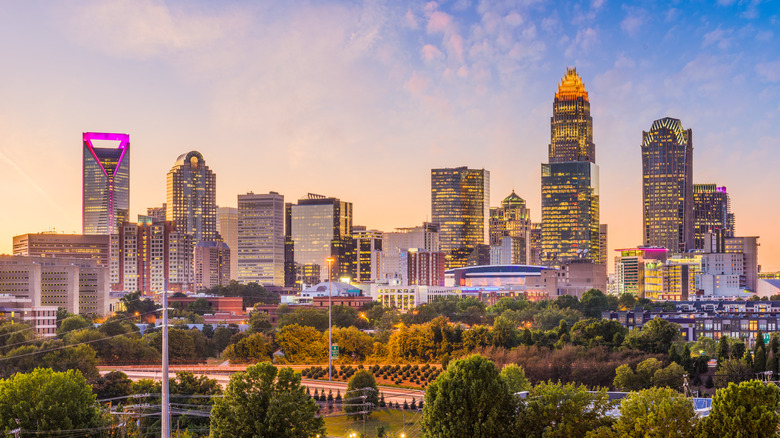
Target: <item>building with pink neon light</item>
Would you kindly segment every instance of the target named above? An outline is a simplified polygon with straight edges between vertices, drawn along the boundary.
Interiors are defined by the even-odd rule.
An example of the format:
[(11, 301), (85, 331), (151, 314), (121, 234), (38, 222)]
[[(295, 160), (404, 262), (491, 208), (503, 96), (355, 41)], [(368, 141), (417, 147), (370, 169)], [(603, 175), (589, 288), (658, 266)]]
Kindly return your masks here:
[[(83, 188), (82, 233), (89, 235), (104, 235), (117, 233), (120, 225), (128, 220), (129, 208), (129, 147), (129, 135), (124, 134), (85, 132), (83, 136)], [(94, 140), (101, 141), (115, 142), (118, 147), (95, 147)]]

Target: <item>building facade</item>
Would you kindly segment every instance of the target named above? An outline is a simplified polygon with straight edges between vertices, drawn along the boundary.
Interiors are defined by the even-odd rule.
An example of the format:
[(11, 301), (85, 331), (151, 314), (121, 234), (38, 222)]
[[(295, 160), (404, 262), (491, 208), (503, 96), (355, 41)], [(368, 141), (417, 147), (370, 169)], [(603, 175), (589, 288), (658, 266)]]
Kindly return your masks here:
[(266, 194), (260, 194), (248, 193), (244, 195), (238, 195), (237, 246), (238, 268), (238, 281), (244, 285), (252, 282), (264, 285), (271, 285), (280, 286), (284, 285), (285, 251), (285, 211), (284, 196), (274, 192)]
[(483, 169), (469, 169), (465, 167), (432, 169), (431, 176), (432, 222), (439, 225), (439, 237), (440, 249), (447, 254), (447, 268), (466, 266), (468, 257), (477, 245), (489, 245), (490, 191), (490, 172)]
[(72, 313), (87, 316), (100, 316), (108, 314), (109, 296), (109, 272), (107, 267), (99, 266), (95, 260), (24, 256), (0, 256), (0, 294), (13, 296), (17, 300), (29, 301), (30, 308), (51, 307), (61, 307)]
[(694, 184), (693, 189), (694, 211), (694, 249), (704, 249), (705, 233), (712, 233), (718, 230), (723, 230), (723, 234), (727, 237), (733, 237), (735, 229), (735, 218), (730, 207), (730, 197), (727, 191), (726, 187), (720, 187), (713, 184)]
[(408, 285), (434, 286), (444, 286), (445, 282), (445, 254), (440, 251), (429, 251), (414, 249), (409, 249), (407, 253), (407, 263), (408, 269), (407, 271)]
[(109, 267), (110, 236), (103, 235), (58, 234), (57, 233), (42, 233), (17, 235), (13, 237), (13, 255), (23, 256), (66, 258), (84, 260), (94, 260), (98, 266)]
[(219, 236), (217, 232), (216, 175), (209, 169), (200, 153), (195, 150), (178, 157), (177, 161), (167, 175), (167, 190), (166, 221), (174, 221), (179, 231), (184, 232), (192, 236), (193, 247), (198, 241), (219, 241)]
[[(129, 209), (130, 146), (128, 134), (84, 132), (83, 137), (83, 175), (82, 208), (82, 233), (89, 235), (106, 235), (116, 233), (119, 226), (128, 219)], [(98, 141), (118, 143), (118, 147), (96, 147), (94, 143)]]
[(512, 240), (512, 253), (509, 259), (497, 264), (530, 264), (531, 256), (530, 246), (532, 224), (530, 216), (530, 210), (526, 206), (526, 201), (513, 192), (503, 200), (501, 207), (490, 208), (490, 247), (505, 245), (503, 241), (507, 237)]
[(179, 230), (177, 225), (170, 221), (153, 223), (125, 223), (120, 229), (117, 235), (112, 236), (111, 261), (111, 290), (129, 292), (142, 291), (146, 296), (163, 291), (188, 292), (193, 290), (193, 251), (192, 238), (189, 234)]
[(600, 244), (599, 201), (599, 169), (595, 162), (595, 151), (588, 93), (581, 78), (575, 68), (569, 68), (560, 83), (553, 102), (553, 115), (551, 119), (551, 141), (549, 147), (548, 163), (543, 163), (541, 187), (542, 198), (541, 249), (540, 259), (543, 264), (558, 266), (571, 260), (588, 259), (602, 264)]
[(413, 249), (438, 252), (440, 248), (439, 241), (438, 224), (425, 222), (420, 226), (415, 227), (397, 228), (391, 232), (384, 233), (382, 260), (380, 272), (381, 279), (389, 281), (396, 281), (406, 286), (408, 280), (407, 273), (408, 273), (407, 254), (408, 250)]
[(366, 283), (374, 282), (380, 279), (382, 268), (382, 260), (384, 235), (381, 231), (373, 230), (367, 230), (365, 226), (354, 226), (352, 231), (355, 247), (355, 282)]
[(667, 117), (654, 122), (649, 132), (643, 132), (643, 141), (641, 146), (643, 175), (643, 207), (644, 245), (668, 248), (671, 253), (682, 253), (694, 248), (694, 217), (692, 169), (693, 151), (691, 129), (684, 129), (680, 120)]
[[(352, 203), (335, 198), (310, 193), (295, 204), (287, 203), (285, 211), (286, 216), (285, 257), (286, 281), (293, 281), (288, 286), (317, 284), (329, 278), (342, 278), (347, 277), (351, 279), (355, 277), (355, 265), (354, 242), (352, 236)], [(329, 276), (327, 259), (333, 257), (332, 270)]]
[(230, 281), (231, 251), (227, 244), (223, 242), (200, 242), (196, 244), (193, 255), (194, 263), (194, 290), (198, 292), (218, 286), (227, 286)]
[(238, 247), (238, 208), (232, 207), (218, 207), (218, 211), (217, 232), (232, 251), (233, 255), (231, 258), (230, 275), (231, 280), (238, 280), (238, 259), (237, 255)]

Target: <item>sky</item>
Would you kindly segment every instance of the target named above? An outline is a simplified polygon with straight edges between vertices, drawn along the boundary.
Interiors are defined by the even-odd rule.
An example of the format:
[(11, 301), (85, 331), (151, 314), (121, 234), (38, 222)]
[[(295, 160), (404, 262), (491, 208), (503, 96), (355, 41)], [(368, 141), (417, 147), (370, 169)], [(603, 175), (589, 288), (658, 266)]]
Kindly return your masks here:
[(13, 235), (51, 230), (69, 233), (81, 231), (82, 132), (118, 132), (130, 134), (131, 218), (165, 202), (166, 174), (180, 155), (197, 149), (217, 176), (217, 204), (235, 207), (237, 193), (278, 191), (291, 203), (311, 192), (353, 202), (354, 223), (381, 230), (418, 225), (430, 217), (430, 168), (464, 166), (490, 170), (492, 206), (514, 190), (529, 203), (534, 221), (540, 221), (540, 163), (546, 162), (554, 93), (568, 66), (576, 66), (589, 93), (597, 158), (601, 174), (601, 222), (609, 225), (609, 250), (642, 245), (641, 135), (658, 118), (674, 117), (693, 130), (694, 181), (728, 187), (738, 235), (760, 236), (759, 262), (764, 271), (780, 270), (780, 206), (777, 195), (780, 160), (780, 2), (730, 0), (714, 2), (516, 1), (261, 1), (61, 0), (0, 0), (0, 209), (0, 253), (11, 253)]

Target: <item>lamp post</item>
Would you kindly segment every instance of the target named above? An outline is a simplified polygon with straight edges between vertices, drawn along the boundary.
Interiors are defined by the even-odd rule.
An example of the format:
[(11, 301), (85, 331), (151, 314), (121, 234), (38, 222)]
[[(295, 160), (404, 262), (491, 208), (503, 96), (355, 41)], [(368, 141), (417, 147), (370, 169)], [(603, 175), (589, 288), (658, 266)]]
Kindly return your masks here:
[(332, 264), (334, 261), (334, 257), (328, 257), (326, 260), (328, 264), (328, 281), (329, 285), (328, 290), (328, 314), (329, 318), (328, 337), (328, 365), (329, 363), (328, 373), (329, 381), (332, 381), (332, 312)]

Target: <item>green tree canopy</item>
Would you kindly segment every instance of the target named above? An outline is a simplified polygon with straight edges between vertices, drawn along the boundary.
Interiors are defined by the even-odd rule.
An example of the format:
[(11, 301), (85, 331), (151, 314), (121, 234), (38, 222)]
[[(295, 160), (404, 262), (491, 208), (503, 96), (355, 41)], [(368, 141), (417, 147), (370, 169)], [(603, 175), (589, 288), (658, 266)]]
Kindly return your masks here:
[(611, 420), (606, 415), (612, 406), (606, 390), (602, 389), (592, 393), (583, 385), (542, 382), (533, 388), (530, 393), (528, 399), (520, 403), (520, 407), (517, 417), (517, 431), (528, 437), (572, 437), (583, 436), (589, 431), (609, 424)]
[(526, 378), (524, 370), (521, 366), (514, 364), (505, 365), (501, 370), (500, 375), (504, 378), (508, 385), (510, 392), (513, 394), (524, 391), (527, 391), (531, 389), (531, 382)]
[(646, 323), (641, 329), (635, 329), (631, 330), (623, 343), (627, 348), (641, 350), (649, 353), (662, 354), (666, 354), (673, 343), (677, 341), (681, 338), (680, 329), (679, 325), (660, 318), (654, 318)]
[(580, 309), (586, 316), (599, 319), (602, 317), (601, 312), (603, 311), (610, 310), (610, 304), (607, 296), (601, 291), (597, 289), (591, 289), (584, 293), (580, 301)]
[(211, 418), (211, 433), (214, 438), (252, 437), (305, 438), (325, 435), (324, 420), (316, 415), (318, 409), (316, 403), (308, 397), (305, 390), (300, 383), (300, 377), (290, 368), (279, 369), (267, 362), (248, 367), (246, 371), (234, 374), (231, 378), (223, 397), (215, 401)]
[(66, 333), (78, 330), (85, 328), (92, 327), (92, 323), (84, 317), (78, 315), (74, 315), (68, 317), (63, 320), (59, 326), (56, 331), (57, 335), (61, 337)]
[(229, 360), (232, 363), (251, 363), (269, 360), (272, 347), (271, 342), (263, 333), (255, 333), (243, 338), (234, 344), (228, 345), (223, 354), (225, 359)]
[(19, 373), (8, 379), (0, 381), (0, 430), (6, 433), (18, 427), (27, 432), (98, 428), (104, 424), (90, 386), (80, 372), (72, 370), (58, 372), (44, 368), (38, 368), (29, 373)]
[(379, 407), (379, 392), (376, 381), (372, 373), (365, 370), (359, 370), (349, 379), (345, 396), (346, 401), (344, 407), (344, 411), (348, 413), (351, 418), (356, 419), (364, 419), (369, 417), (372, 411)]
[(718, 390), (713, 399), (710, 414), (701, 421), (697, 430), (697, 436), (702, 438), (709, 437), (777, 437), (778, 424), (780, 420), (778, 413), (778, 403), (780, 399), (780, 391), (775, 385), (765, 385), (755, 379), (737, 384), (731, 383), (725, 388)]
[(297, 325), (299, 324), (292, 324), (281, 329), (276, 337), (276, 342), (283, 351), (285, 359), (291, 363), (323, 362), (327, 360), (327, 351), (328, 347), (325, 335), (312, 327)]
[(620, 416), (612, 427), (619, 437), (631, 438), (667, 438), (690, 437), (697, 422), (697, 417), (694, 411), (692, 403), (682, 394), (669, 388), (653, 388), (631, 393), (620, 403)]
[(479, 355), (473, 355), (466, 358), (450, 363), (446, 371), (437, 378), (426, 390), (422, 421), (422, 427), (426, 435), (432, 438), (446, 437), (463, 438), (497, 438), (513, 436), (512, 420), (516, 403), (505, 380), (500, 376), (499, 371), (491, 361)]

